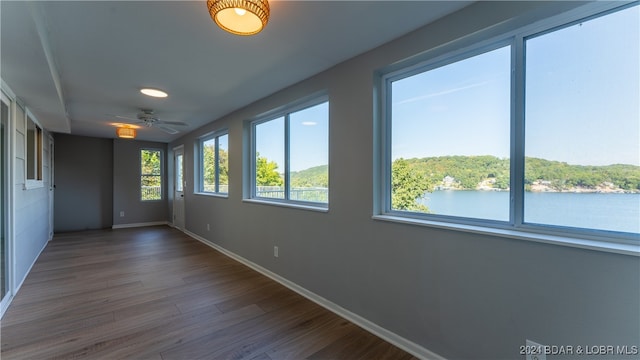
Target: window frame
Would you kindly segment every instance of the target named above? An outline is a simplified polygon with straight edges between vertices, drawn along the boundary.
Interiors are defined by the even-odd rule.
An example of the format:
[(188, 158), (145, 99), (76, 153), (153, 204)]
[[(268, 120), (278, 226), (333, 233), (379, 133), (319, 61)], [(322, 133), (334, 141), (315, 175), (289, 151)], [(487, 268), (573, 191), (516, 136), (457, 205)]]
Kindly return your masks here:
[[(513, 214), (509, 210), (509, 221), (470, 218), (450, 215), (427, 214), (407, 211), (392, 210), (392, 180), (391, 176), (392, 160), (391, 148), (392, 140), (391, 100), (392, 94), (390, 90), (392, 82), (400, 80), (419, 74), (436, 69), (508, 46), (511, 46), (511, 72), (513, 72), (514, 45), (510, 39), (502, 39), (495, 41), (491, 40), (472, 47), (465, 48), (432, 59), (422, 63), (415, 64), (406, 68), (393, 71), (382, 76), (381, 95), (384, 125), (383, 154), (384, 161), (382, 165), (384, 188), (382, 206), (384, 213), (396, 216), (403, 216), (420, 219), (426, 216), (432, 220), (448, 223), (462, 223), (470, 225), (484, 225), (489, 224), (493, 227), (502, 228), (507, 228), (506, 224), (513, 222)], [(514, 127), (514, 121), (513, 112), (515, 100), (514, 93), (515, 84), (513, 75), (510, 80), (511, 91), (510, 102), (510, 111), (511, 115), (510, 124), (512, 130)], [(514, 145), (513, 134), (509, 140), (511, 149), (510, 158), (511, 163), (510, 170), (510, 181), (512, 190), (514, 177), (513, 160), (513, 149)], [(510, 197), (510, 208), (514, 201), (513, 196)]]
[[(138, 153), (139, 155), (138, 159), (139, 169), (139, 196), (138, 200), (144, 203), (151, 202), (163, 201), (165, 199), (164, 192), (165, 181), (164, 180), (165, 167), (164, 162), (164, 153), (163, 149), (159, 148), (153, 148), (143, 147), (139, 149)], [(143, 199), (142, 186), (142, 178), (145, 176), (158, 176), (160, 179), (160, 199)], [(143, 151), (148, 151), (159, 152), (160, 170), (160, 174), (144, 174), (142, 167), (142, 155)]]
[[(295, 200), (290, 199), (290, 133), (289, 129), (290, 115), (297, 112), (322, 104), (326, 103), (330, 110), (330, 102), (328, 94), (323, 91), (288, 104), (262, 114), (251, 120), (248, 120), (245, 125), (245, 131), (249, 139), (248, 143), (246, 163), (249, 167), (245, 173), (247, 176), (245, 183), (244, 201), (272, 205), (291, 207), (314, 211), (327, 212), (329, 208), (329, 198), (326, 203), (318, 202)], [(275, 198), (261, 197), (257, 196), (256, 191), (256, 126), (262, 124), (278, 119), (283, 117), (284, 127), (284, 198)], [(330, 113), (329, 109), (327, 116), (327, 122), (328, 132), (327, 141), (329, 145)], [(327, 152), (328, 172), (330, 168), (330, 149), (328, 145)]]
[[(24, 108), (24, 115), (23, 125), (24, 131), (24, 165), (24, 177), (25, 181), (24, 186), (25, 190), (27, 190), (44, 187), (44, 130), (42, 126), (29, 108)], [(29, 126), (31, 122), (34, 127), (33, 149), (29, 149)], [(29, 172), (30, 162), (31, 164), (33, 173), (33, 177), (29, 177)], [(30, 159), (30, 155), (35, 158)]]
[[(228, 198), (230, 191), (224, 192), (219, 191), (220, 184), (219, 173), (219, 163), (218, 159), (219, 145), (219, 138), (223, 136), (227, 136), (227, 140), (230, 140), (229, 131), (227, 128), (208, 133), (198, 138), (196, 145), (196, 158), (197, 182), (198, 180), (197, 189), (194, 194)], [(215, 148), (214, 146), (215, 172), (216, 173), (215, 180), (215, 191), (206, 191), (204, 188), (204, 155), (203, 157), (204, 142), (214, 139)], [(226, 150), (229, 154), (229, 149)], [(228, 187), (231, 184), (227, 184)]]
[[(513, 238), (640, 256), (640, 234), (614, 231), (528, 223), (524, 222), (525, 108), (525, 45), (527, 40), (586, 21), (639, 5), (635, 2), (623, 4), (590, 4), (495, 36), (490, 30), (456, 41), (384, 68), (376, 73), (374, 97), (375, 108), (374, 129), (374, 200), (373, 215), (374, 219)], [(391, 206), (391, 153), (392, 149), (391, 88), (392, 82), (434, 69), (496, 49), (505, 45), (511, 45), (511, 74), (510, 185), (510, 198), (509, 221), (488, 220), (393, 210)]]

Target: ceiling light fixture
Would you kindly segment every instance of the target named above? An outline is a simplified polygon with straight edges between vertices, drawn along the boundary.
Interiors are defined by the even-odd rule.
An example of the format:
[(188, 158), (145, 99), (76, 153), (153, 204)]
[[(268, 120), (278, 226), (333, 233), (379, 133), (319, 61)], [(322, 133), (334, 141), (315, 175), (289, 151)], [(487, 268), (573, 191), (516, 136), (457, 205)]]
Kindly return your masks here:
[(168, 96), (169, 95), (165, 92), (161, 90), (152, 88), (143, 88), (139, 91), (143, 94), (153, 97), (164, 98)]
[(130, 139), (134, 139), (136, 136), (136, 131), (134, 128), (124, 127), (120, 127), (116, 129), (116, 133), (119, 138)]
[(268, 21), (270, 12), (269, 4), (267, 0), (207, 0), (207, 7), (211, 17), (216, 23), (220, 27), (224, 30), (233, 34), (246, 36), (259, 33), (266, 25)]

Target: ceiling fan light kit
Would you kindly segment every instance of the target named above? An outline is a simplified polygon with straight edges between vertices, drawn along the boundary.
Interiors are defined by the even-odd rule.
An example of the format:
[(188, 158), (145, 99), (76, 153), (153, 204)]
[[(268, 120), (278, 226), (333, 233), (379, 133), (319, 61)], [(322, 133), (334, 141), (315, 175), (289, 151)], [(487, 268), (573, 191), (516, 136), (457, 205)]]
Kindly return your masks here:
[(270, 10), (268, 0), (207, 0), (207, 7), (211, 17), (216, 23), (222, 29), (233, 34), (245, 36), (257, 34), (267, 25), (269, 18)]
[(137, 114), (135, 118), (125, 116), (110, 114), (110, 116), (125, 120), (133, 121), (131, 124), (117, 129), (117, 134), (120, 129), (128, 128), (134, 131), (136, 127), (143, 126), (149, 128), (153, 127), (170, 134), (177, 134), (179, 131), (170, 126), (187, 126), (187, 123), (179, 121), (167, 121), (161, 120), (155, 115), (153, 110), (149, 109), (140, 109), (141, 112)]

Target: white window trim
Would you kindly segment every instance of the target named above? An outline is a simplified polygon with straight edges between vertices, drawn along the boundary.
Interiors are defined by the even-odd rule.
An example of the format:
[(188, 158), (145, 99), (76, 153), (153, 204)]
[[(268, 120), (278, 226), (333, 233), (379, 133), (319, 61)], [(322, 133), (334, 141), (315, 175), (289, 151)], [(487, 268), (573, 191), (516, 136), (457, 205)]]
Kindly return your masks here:
[[(203, 150), (203, 143), (208, 140), (215, 139), (216, 146), (215, 151), (218, 152), (218, 138), (225, 135), (229, 138), (229, 128), (224, 128), (206, 134), (198, 138), (196, 144), (196, 162), (195, 167), (197, 171), (197, 178), (196, 176), (197, 185), (194, 189), (194, 194), (222, 198), (228, 198), (229, 194), (228, 192), (212, 191), (205, 191), (204, 188)], [(216, 186), (219, 190), (219, 177), (216, 177)], [(219, 166), (216, 162), (216, 168)], [(216, 170), (219, 174), (219, 170)], [(228, 153), (229, 149), (227, 149)]]
[[(640, 257), (640, 234), (633, 234), (586, 229), (577, 229), (565, 227), (523, 224), (523, 179), (518, 175), (518, 167), (523, 167), (524, 151), (523, 143), (524, 139), (524, 43), (526, 39), (567, 26), (623, 9), (630, 6), (639, 6), (634, 2), (623, 3), (607, 3), (592, 3), (553, 17), (494, 36), (491, 31), (481, 32), (427, 52), (420, 56), (397, 63), (380, 70), (376, 75), (374, 99), (377, 108), (374, 120), (374, 196), (373, 219), (457, 231), (469, 232), (486, 235), (601, 251)], [(512, 202), (510, 212), (510, 221), (506, 222), (395, 211), (391, 210), (391, 128), (389, 98), (386, 90), (391, 81), (412, 75), (491, 50), (505, 44), (512, 44), (512, 54), (511, 155)]]
[(259, 115), (255, 118), (246, 122), (245, 127), (245, 133), (249, 140), (246, 149), (245, 166), (244, 195), (243, 201), (249, 203), (273, 205), (322, 212), (327, 212), (329, 207), (329, 203), (311, 202), (287, 199), (282, 199), (259, 197), (256, 194), (255, 154), (256, 150), (256, 133), (255, 129), (257, 125), (264, 123), (283, 117), (285, 125), (285, 136), (284, 140), (285, 150), (285, 195), (289, 193), (290, 185), (288, 180), (289, 174), (288, 154), (290, 141), (288, 127), (289, 118), (290, 114), (318, 105), (325, 103), (329, 103), (329, 97), (325, 90), (308, 96), (283, 106), (271, 110)]
[[(25, 134), (25, 142), (24, 140), (25, 145), (24, 150), (25, 154), (24, 179), (25, 179), (24, 186), (24, 190), (30, 190), (44, 187), (44, 173), (43, 175), (44, 167), (44, 129), (33, 113), (28, 109), (30, 108), (25, 108), (23, 123)], [(41, 130), (40, 143), (40, 174), (42, 174), (42, 179), (27, 179), (28, 169), (27, 170), (28, 162), (28, 149), (27, 132), (28, 122), (30, 118), (36, 126)]]
[(524, 240), (555, 245), (613, 253), (640, 257), (640, 245), (629, 244), (599, 240), (597, 239), (569, 237), (556, 234), (548, 234), (531, 232), (514, 229), (504, 229), (481, 226), (470, 225), (459, 223), (446, 223), (412, 218), (405, 216), (381, 215), (374, 215), (371, 219), (382, 221), (427, 227), (448, 230), (471, 233), (488, 236), (518, 240)]
[(271, 206), (286, 207), (296, 209), (318, 212), (322, 212), (326, 213), (329, 211), (328, 207), (317, 206), (316, 204), (320, 204), (321, 203), (316, 203), (296, 201), (289, 201), (281, 199), (259, 198), (252, 199), (243, 199), (243, 202), (255, 204), (266, 205)]

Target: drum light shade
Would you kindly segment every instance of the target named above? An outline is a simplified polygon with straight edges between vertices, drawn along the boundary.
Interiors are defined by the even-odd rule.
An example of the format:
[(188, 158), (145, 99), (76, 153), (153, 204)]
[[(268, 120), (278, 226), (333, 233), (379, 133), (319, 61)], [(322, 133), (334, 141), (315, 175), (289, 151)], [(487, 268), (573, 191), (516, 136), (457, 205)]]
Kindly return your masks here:
[(136, 138), (136, 130), (132, 128), (124, 127), (120, 127), (116, 129), (116, 133), (119, 138), (132, 139)]
[(268, 21), (270, 12), (269, 5), (267, 0), (207, 0), (207, 6), (211, 17), (216, 23), (220, 27), (224, 30), (233, 34), (247, 36), (259, 33), (266, 25)]

